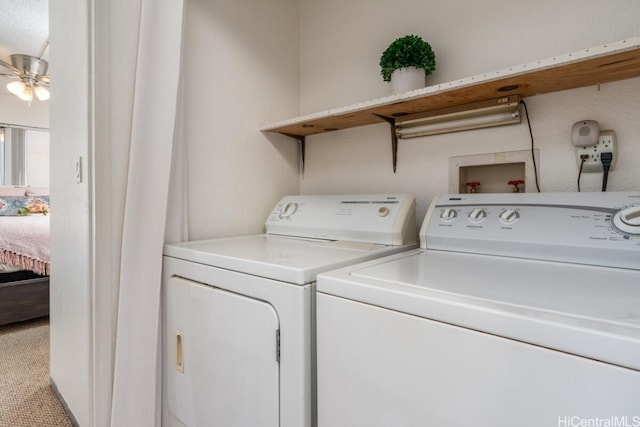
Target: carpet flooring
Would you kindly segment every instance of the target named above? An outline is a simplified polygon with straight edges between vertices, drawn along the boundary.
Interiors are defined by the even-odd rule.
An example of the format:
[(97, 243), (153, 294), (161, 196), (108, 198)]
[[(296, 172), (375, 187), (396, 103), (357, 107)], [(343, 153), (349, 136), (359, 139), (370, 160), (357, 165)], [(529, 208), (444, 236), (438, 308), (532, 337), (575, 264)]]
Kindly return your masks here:
[(73, 427), (56, 395), (51, 388), (49, 381), (49, 322), (47, 317), (35, 320), (0, 326), (0, 427)]

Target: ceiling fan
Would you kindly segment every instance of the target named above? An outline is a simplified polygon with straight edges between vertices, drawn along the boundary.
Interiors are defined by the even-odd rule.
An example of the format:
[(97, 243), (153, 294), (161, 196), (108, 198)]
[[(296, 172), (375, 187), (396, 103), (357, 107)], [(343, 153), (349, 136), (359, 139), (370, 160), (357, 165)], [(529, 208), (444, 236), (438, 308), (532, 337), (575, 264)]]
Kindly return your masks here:
[(16, 79), (16, 81), (7, 84), (7, 89), (13, 94), (25, 101), (32, 103), (34, 93), (40, 101), (44, 101), (48, 100), (50, 96), (48, 88), (49, 87), (48, 62), (42, 58), (50, 42), (46, 41), (38, 57), (22, 54), (10, 54), (11, 64), (0, 59), (0, 65), (12, 73), (4, 73), (0, 72), (0, 76), (6, 77), (12, 79)]

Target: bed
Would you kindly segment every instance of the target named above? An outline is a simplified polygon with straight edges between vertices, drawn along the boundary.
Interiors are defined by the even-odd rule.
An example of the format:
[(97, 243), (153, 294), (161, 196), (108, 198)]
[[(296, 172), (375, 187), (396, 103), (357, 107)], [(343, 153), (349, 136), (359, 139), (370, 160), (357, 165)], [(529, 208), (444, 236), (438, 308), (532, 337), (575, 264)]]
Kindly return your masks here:
[(49, 315), (49, 272), (50, 268), (49, 235), (48, 196), (37, 195), (23, 188), (21, 193), (15, 188), (8, 189), (0, 187), (0, 325), (41, 317)]

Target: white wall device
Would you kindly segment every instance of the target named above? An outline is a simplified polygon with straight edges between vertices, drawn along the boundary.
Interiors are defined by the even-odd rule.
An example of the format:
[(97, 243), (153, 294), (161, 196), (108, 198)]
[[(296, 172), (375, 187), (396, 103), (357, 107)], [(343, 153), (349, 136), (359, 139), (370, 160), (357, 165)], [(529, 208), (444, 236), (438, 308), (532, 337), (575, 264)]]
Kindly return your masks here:
[(574, 123), (572, 127), (571, 136), (573, 145), (577, 147), (586, 147), (596, 145), (600, 132), (599, 123), (594, 120), (585, 120)]

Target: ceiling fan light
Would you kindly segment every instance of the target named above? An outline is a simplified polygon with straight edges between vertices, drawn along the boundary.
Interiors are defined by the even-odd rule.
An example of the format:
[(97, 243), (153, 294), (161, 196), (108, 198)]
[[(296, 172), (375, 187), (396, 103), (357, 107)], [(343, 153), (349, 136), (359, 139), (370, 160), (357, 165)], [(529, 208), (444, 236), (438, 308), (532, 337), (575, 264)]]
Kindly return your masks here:
[(22, 94), (18, 95), (18, 96), (20, 99), (28, 102), (31, 103), (33, 99), (33, 92), (31, 88), (27, 86)]
[(35, 86), (34, 90), (37, 97), (40, 101), (45, 101), (49, 99), (50, 98), (50, 94), (48, 89), (44, 87), (40, 86)]
[(26, 83), (23, 81), (18, 81), (7, 84), (7, 88), (11, 93), (15, 95), (22, 100), (32, 103), (34, 90), (33, 89), (33, 85)]
[(38, 99), (42, 101), (46, 101), (51, 97), (47, 87), (49, 79), (47, 74), (48, 64), (45, 60), (27, 55), (15, 54), (11, 56), (11, 65), (2, 61), (2, 65), (11, 70), (16, 76), (8, 76), (21, 79), (6, 85), (9, 92), (23, 100), (31, 103), (34, 97), (34, 92)]
[(6, 86), (10, 93), (15, 94), (13, 95), (20, 96), (24, 91), (26, 86), (24, 82), (20, 81), (16, 81), (10, 83)]

